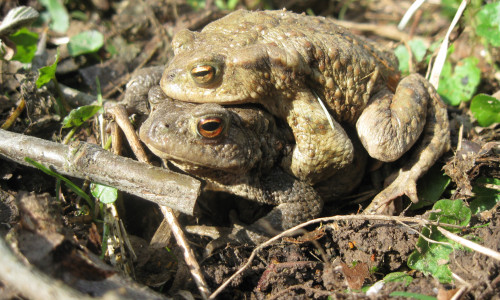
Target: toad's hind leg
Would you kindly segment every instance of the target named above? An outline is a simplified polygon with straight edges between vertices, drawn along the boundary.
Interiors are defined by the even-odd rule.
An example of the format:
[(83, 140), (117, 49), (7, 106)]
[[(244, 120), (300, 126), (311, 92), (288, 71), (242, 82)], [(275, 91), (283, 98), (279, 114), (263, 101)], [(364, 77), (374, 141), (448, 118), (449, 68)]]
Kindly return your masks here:
[(426, 122), (426, 117), (428, 110), (429, 94), (426, 88), (426, 80), (421, 76), (417, 74), (412, 74), (401, 81), (397, 87), (395, 94), (393, 94), (387, 89), (383, 90), (371, 97), (370, 101), (356, 123), (357, 132), (363, 145), (371, 157), (386, 162), (395, 161), (408, 150), (412, 147), (420, 135)]
[[(391, 201), (405, 193), (414, 203), (418, 202), (416, 187), (416, 180), (431, 167), (441, 155), (449, 149), (449, 125), (446, 107), (432, 86), (418, 74), (407, 76), (400, 84), (392, 101), (388, 106), (377, 107), (378, 113), (384, 113), (383, 120), (370, 120), (373, 131), (366, 130), (367, 124), (360, 124), (359, 119), (357, 125), (358, 133), (362, 140), (367, 138), (370, 133), (381, 143), (380, 147), (385, 154), (381, 153), (375, 155), (379, 160), (390, 161), (395, 160), (416, 142), (422, 130), (422, 135), (410, 159), (399, 172), (390, 177), (395, 179), (386, 188), (375, 197), (370, 205), (366, 208), (365, 213), (386, 213)], [(375, 156), (369, 149), (370, 145), (366, 146), (363, 142), (370, 155)], [(384, 97), (380, 102), (386, 102), (388, 98)], [(386, 131), (388, 135), (381, 137)], [(380, 121), (380, 126), (375, 124)]]

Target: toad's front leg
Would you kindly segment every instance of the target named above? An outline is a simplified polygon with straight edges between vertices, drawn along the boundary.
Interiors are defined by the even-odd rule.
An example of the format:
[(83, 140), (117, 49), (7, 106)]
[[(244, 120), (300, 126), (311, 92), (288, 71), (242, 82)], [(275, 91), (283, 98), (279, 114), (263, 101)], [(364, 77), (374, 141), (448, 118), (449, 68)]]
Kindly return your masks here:
[(280, 102), (283, 106), (282, 114), (291, 128), (293, 132), (296, 144), (291, 153), (283, 159), (282, 165), (287, 172), (304, 181), (311, 183), (315, 183), (329, 178), (339, 170), (352, 163), (353, 159), (353, 146), (351, 141), (342, 126), (333, 119), (322, 107), (316, 95), (310, 89), (305, 89), (295, 94), (293, 101), (286, 99)]
[(261, 243), (284, 230), (288, 229), (301, 223), (315, 218), (319, 216), (323, 207), (323, 200), (316, 190), (310, 185), (293, 177), (285, 172), (280, 168), (276, 167), (269, 171), (266, 175), (249, 177), (249, 182), (239, 185), (221, 185), (213, 181), (208, 182), (207, 188), (220, 191), (226, 191), (263, 204), (273, 205), (275, 207), (271, 211), (250, 225), (236, 224), (232, 229), (229, 235), (223, 235), (218, 238), (218, 241), (214, 241), (212, 247), (215, 245), (220, 245), (232, 240), (257, 244)]

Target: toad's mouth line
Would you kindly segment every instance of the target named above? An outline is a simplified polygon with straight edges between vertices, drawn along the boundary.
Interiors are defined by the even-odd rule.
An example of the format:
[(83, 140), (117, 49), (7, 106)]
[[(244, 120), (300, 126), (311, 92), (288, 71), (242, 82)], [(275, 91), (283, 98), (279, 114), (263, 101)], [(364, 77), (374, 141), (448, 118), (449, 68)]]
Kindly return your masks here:
[(217, 163), (217, 160), (211, 159), (200, 159), (201, 156), (194, 154), (191, 156), (197, 158), (197, 160), (190, 160), (185, 156), (181, 157), (167, 153), (160, 149), (154, 146), (153, 143), (148, 143), (147, 146), (154, 154), (162, 159), (168, 160), (184, 171), (186, 172), (201, 171), (220, 171), (230, 173), (239, 174), (247, 170), (247, 167), (240, 164), (223, 164)]

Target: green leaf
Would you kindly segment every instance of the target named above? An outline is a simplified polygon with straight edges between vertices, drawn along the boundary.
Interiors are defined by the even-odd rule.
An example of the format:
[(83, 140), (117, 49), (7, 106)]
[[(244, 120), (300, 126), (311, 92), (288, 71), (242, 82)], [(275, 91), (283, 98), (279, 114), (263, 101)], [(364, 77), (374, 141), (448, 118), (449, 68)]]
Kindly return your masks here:
[(70, 38), (68, 45), (68, 51), (70, 55), (74, 57), (82, 54), (91, 53), (98, 51), (104, 44), (104, 37), (100, 32), (93, 30), (90, 31), (82, 32)]
[(59, 51), (57, 51), (57, 52), (54, 63), (51, 65), (43, 67), (39, 69), (39, 75), (36, 81), (36, 85), (38, 89), (55, 78), (55, 75), (59, 58)]
[(441, 5), (441, 13), (451, 19), (453, 18), (458, 8), (461, 1), (462, 0), (442, 0)]
[(239, 0), (215, 0), (215, 3), (216, 7), (222, 10), (234, 10), (236, 6), (239, 2)]
[(495, 2), (484, 5), (478, 13), (476, 17), (478, 24), (476, 28), (476, 33), (480, 36), (484, 37), (492, 46), (496, 47), (500, 47), (500, 2)]
[(91, 192), (93, 196), (101, 202), (101, 203), (110, 204), (115, 202), (118, 196), (118, 192), (116, 188), (111, 187), (95, 183), (92, 183), (90, 189), (91, 187)]
[(483, 127), (486, 127), (494, 123), (500, 123), (500, 100), (488, 95), (482, 94), (478, 94), (473, 98), (471, 102), (470, 109), (472, 113), (477, 120), (479, 125)]
[(93, 105), (89, 105), (85, 106), (82, 106), (72, 110), (69, 114), (70, 115), (66, 116), (62, 122), (63, 128), (66, 128), (78, 126), (82, 125), (85, 121), (89, 119), (101, 110), (101, 106)]
[(205, 6), (206, 1), (204, 0), (187, 0), (187, 4), (192, 8), (197, 11), (206, 7)]
[(62, 4), (60, 0), (40, 0), (40, 2), (49, 12), (51, 19), (50, 28), (55, 31), (60, 33), (64, 33), (68, 30), (69, 26), (69, 17), (68, 13), (66, 9)]
[(384, 283), (385, 282), (400, 282), (404, 283), (405, 286), (408, 286), (413, 280), (413, 278), (404, 272), (393, 272), (388, 274), (383, 278)]
[[(500, 191), (497, 189), (500, 185), (500, 179), (492, 178), (480, 177), (474, 182), (474, 186), (472, 190), (475, 195), (473, 199), (470, 204), (471, 211), (475, 214), (492, 209), (500, 200)], [(483, 185), (491, 185), (492, 187), (485, 186)]]
[(433, 204), (438, 200), (439, 200), (442, 194), (446, 189), (451, 181), (451, 180), (441, 169), (441, 165), (434, 165), (423, 177), (418, 180), (417, 187), (419, 203), (412, 204), (411, 209), (413, 210), (421, 208)]
[(404, 45), (400, 45), (394, 49), (394, 53), (396, 56), (398, 60), (399, 64), (399, 69), (403, 75), (405, 75), (409, 74), (409, 64), (410, 56), (406, 46)]
[(69, 188), (75, 193), (79, 196), (86, 200), (89, 205), (93, 211), (94, 204), (89, 196), (84, 192), (77, 186), (68, 179), (61, 175), (51, 170), (42, 164), (39, 163), (31, 159), (32, 158), (25, 157), (25, 161), (31, 164), (45, 173), (58, 179), (64, 182), (67, 186)]
[(81, 20), (79, 21), (89, 22), (89, 18), (85, 12), (81, 11), (72, 11), (71, 14), (70, 13), (72, 19)]
[[(407, 47), (404, 45), (400, 45), (393, 51), (398, 59), (399, 64), (399, 68), (403, 75), (407, 75), (409, 72), (409, 62), (410, 56)], [(418, 39), (410, 40), (408, 44), (412, 53), (413, 59), (416, 63), (421, 62), (427, 52), (427, 48), (422, 40)]]
[(408, 292), (402, 291), (395, 291), (390, 294), (391, 297), (405, 297), (409, 299), (414, 298), (412, 299), (425, 300), (435, 300), (438, 298), (431, 296), (429, 296), (421, 294)]
[(451, 64), (447, 61), (446, 61), (441, 74), (438, 92), (443, 98), (444, 101), (449, 104), (455, 106), (460, 104), (460, 102), (470, 100), (476, 89), (480, 81), (480, 69), (477, 67), (478, 59), (474, 57), (467, 57), (459, 62), (456, 66), (453, 72), (451, 72)]
[(16, 53), (12, 59), (13, 60), (19, 61), (23, 63), (30, 63), (35, 55), (37, 48), (38, 34), (32, 32), (25, 28), (22, 28), (8, 38), (16, 44)]
[(0, 35), (8, 35), (14, 32), (20, 28), (27, 26), (37, 19), (39, 15), (37, 11), (31, 7), (25, 6), (20, 6), (11, 9), (0, 23)]
[[(437, 202), (433, 207), (433, 211), (441, 210), (438, 212), (434, 212), (429, 215), (429, 220), (436, 221), (443, 223), (462, 226), (466, 226), (469, 224), (471, 216), (471, 211), (465, 204), (462, 200), (450, 200), (444, 199)], [(459, 228), (441, 226), (451, 232), (455, 232), (456, 233), (462, 230)], [(443, 236), (444, 240), (448, 239)]]
[[(430, 274), (442, 283), (450, 283), (452, 280), (452, 275), (448, 265), (449, 259), (449, 255), (453, 252), (454, 248), (460, 248), (460, 245), (448, 239), (437, 230), (436, 226), (431, 226), (422, 228), (422, 235), (430, 239), (441, 243), (430, 242), (420, 236), (416, 245), (416, 250), (408, 257), (408, 266), (413, 269), (422, 271), (425, 274)], [(439, 200), (433, 207), (434, 212), (429, 215), (429, 220), (437, 221), (444, 223), (455, 225), (465, 226), (469, 223), (471, 216), (471, 210), (464, 204), (462, 200)], [(442, 226), (452, 232), (457, 232), (461, 229)]]
[(418, 62), (422, 61), (427, 51), (427, 48), (423, 40), (419, 39), (413, 39), (409, 41), (409, 45), (415, 58), (416, 62)]

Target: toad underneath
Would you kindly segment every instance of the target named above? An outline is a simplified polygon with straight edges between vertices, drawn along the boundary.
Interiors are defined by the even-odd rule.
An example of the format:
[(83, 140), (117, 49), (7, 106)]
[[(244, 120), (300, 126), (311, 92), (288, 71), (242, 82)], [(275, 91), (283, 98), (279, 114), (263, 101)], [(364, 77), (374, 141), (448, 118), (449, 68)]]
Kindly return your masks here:
[(293, 150), (281, 162), (286, 172), (303, 181), (314, 184), (332, 176), (353, 162), (353, 144), (343, 127), (348, 126), (355, 127), (360, 140), (370, 156), (385, 163), (397, 160), (419, 140), (413, 155), (391, 184), (375, 198), (368, 212), (382, 211), (387, 202), (405, 193), (413, 202), (417, 202), (416, 181), (449, 147), (449, 126), (446, 108), (432, 86), (420, 74), (412, 74), (398, 82), (398, 65), (394, 55), (355, 35), (326, 18), (301, 15), (285, 11), (251, 11), (239, 10), (209, 24), (200, 32), (185, 30), (175, 34), (172, 44), (175, 55), (164, 71), (160, 84), (163, 91), (168, 97), (185, 102), (229, 104), (258, 103), (275, 116), (286, 121), (292, 130), (296, 144)]
[(356, 161), (339, 173), (314, 187), (284, 172), (280, 165), (280, 160), (294, 143), (293, 138), (288, 127), (277, 124), (274, 117), (260, 108), (253, 106), (223, 107), (214, 103), (198, 104), (175, 101), (164, 96), (157, 85), (149, 91), (150, 115), (140, 127), (140, 139), (158, 156), (167, 160), (187, 173), (204, 179), (206, 183), (205, 190), (222, 191), (264, 204), (275, 206), (269, 213), (241, 231), (236, 226), (234, 232), (241, 240), (258, 241), (261, 235), (268, 235), (316, 217), (320, 214), (324, 200), (332, 200), (352, 191), (360, 181), (365, 168), (366, 154), (359, 142), (354, 138)]

